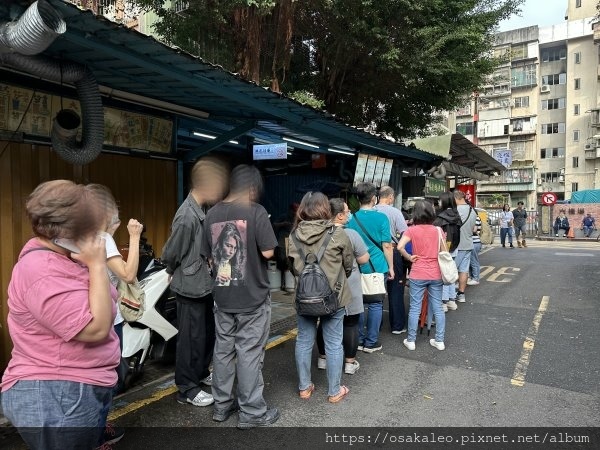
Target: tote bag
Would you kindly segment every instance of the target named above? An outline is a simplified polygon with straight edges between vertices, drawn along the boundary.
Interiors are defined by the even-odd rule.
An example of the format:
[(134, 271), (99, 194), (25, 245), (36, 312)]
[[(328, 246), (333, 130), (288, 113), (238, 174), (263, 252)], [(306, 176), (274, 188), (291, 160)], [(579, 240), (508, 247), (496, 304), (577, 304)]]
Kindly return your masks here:
[(363, 297), (363, 303), (379, 303), (384, 301), (386, 293), (386, 287), (383, 273), (372, 273), (368, 274), (361, 274), (361, 281)]
[(450, 284), (455, 283), (458, 279), (458, 271), (454, 260), (451, 255), (447, 250), (446, 243), (442, 236), (442, 231), (440, 227), (436, 227), (438, 231), (439, 241), (438, 263), (440, 268), (441, 273), (444, 284)]

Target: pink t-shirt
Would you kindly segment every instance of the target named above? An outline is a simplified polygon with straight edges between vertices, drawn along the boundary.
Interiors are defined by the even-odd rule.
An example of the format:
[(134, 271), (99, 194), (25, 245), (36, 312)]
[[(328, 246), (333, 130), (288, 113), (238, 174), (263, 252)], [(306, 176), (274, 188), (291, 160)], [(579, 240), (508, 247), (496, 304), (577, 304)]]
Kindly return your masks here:
[[(2, 391), (7, 390), (19, 380), (64, 380), (108, 387), (113, 386), (117, 380), (116, 368), (120, 359), (119, 340), (113, 328), (105, 340), (93, 344), (73, 340), (92, 319), (88, 300), (89, 274), (87, 268), (56, 252), (39, 250), (24, 254), (27, 250), (43, 247), (35, 237), (24, 246), (19, 262), (14, 267), (8, 290), (8, 325), (13, 345), (12, 356), (2, 378)], [(113, 320), (117, 309), (113, 304)]]
[[(438, 230), (436, 226), (423, 224), (409, 227), (404, 233), (404, 236), (410, 237), (412, 245), (412, 254), (420, 256), (418, 260), (412, 263), (409, 278), (417, 280), (437, 280), (441, 279), (441, 274), (438, 261), (439, 245), (439, 239)], [(442, 236), (446, 235), (442, 231)]]

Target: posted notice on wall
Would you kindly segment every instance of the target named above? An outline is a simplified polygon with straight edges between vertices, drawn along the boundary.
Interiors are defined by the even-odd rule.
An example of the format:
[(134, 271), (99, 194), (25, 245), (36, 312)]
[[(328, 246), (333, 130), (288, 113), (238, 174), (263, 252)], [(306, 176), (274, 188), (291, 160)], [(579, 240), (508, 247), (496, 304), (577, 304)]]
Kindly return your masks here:
[(253, 145), (253, 160), (268, 160), (287, 159), (287, 143), (274, 143), (276, 144)]

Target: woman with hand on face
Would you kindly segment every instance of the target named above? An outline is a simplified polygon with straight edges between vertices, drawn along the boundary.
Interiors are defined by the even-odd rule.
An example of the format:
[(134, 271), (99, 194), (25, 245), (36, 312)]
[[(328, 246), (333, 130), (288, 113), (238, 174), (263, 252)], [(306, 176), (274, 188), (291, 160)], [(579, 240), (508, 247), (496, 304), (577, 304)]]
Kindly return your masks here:
[(28, 446), (34, 449), (93, 448), (97, 446), (112, 398), (112, 390), (117, 381), (116, 369), (120, 355), (118, 338), (113, 328), (116, 309), (114, 299), (116, 292), (109, 282), (104, 239), (98, 235), (105, 223), (107, 212), (106, 202), (81, 186), (66, 180), (55, 180), (40, 184), (27, 199), (26, 210), (35, 236), (25, 244), (14, 267), (8, 290), (8, 327), (14, 346), (11, 359), (2, 379), (2, 405), (4, 414), (17, 429)]

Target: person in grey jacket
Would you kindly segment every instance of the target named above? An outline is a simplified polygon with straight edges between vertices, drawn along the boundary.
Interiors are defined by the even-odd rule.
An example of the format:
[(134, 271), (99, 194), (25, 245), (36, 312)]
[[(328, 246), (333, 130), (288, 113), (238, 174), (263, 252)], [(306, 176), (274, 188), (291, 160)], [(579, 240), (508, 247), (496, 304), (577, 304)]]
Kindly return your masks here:
[(190, 404), (194, 406), (210, 406), (214, 401), (212, 395), (202, 390), (201, 385), (212, 386), (212, 376), (208, 368), (212, 359), (215, 338), (212, 290), (213, 282), (206, 259), (200, 255), (204, 234), (204, 222), (207, 205), (215, 204), (224, 196), (228, 182), (228, 170), (219, 159), (211, 157), (205, 157), (197, 162), (192, 169), (191, 178), (192, 188), (188, 196), (177, 211), (172, 224), (171, 234), (163, 249), (162, 260), (167, 266), (166, 270), (171, 277), (171, 290), (175, 293), (177, 306), (177, 323), (178, 331), (176, 355), (175, 382), (179, 390), (177, 401), (182, 404)]

